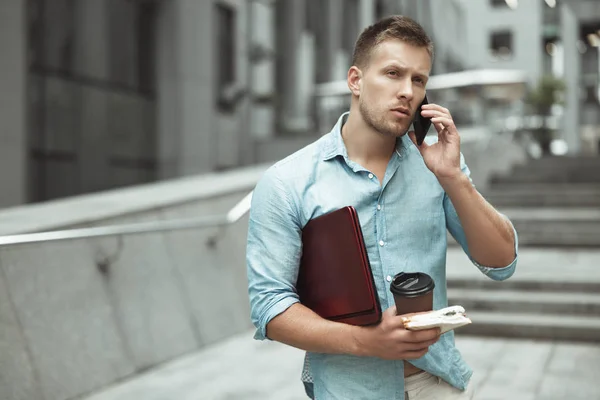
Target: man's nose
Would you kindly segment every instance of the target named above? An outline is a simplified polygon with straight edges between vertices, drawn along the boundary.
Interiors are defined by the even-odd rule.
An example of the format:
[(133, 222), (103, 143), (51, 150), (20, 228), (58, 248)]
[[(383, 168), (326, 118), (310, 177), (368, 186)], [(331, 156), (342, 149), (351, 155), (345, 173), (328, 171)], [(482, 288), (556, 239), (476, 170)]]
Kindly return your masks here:
[(413, 96), (413, 92), (412, 81), (411, 79), (404, 79), (399, 82), (400, 86), (398, 89), (397, 93), (397, 97), (400, 98), (406, 98), (407, 100), (411, 100)]

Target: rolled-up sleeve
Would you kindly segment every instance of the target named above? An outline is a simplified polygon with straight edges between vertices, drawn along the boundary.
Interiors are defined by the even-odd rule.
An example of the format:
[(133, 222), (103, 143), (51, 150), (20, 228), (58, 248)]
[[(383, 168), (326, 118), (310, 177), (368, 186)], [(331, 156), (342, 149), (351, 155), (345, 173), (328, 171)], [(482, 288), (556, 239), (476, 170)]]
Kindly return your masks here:
[(293, 304), (300, 301), (295, 289), (301, 252), (301, 230), (296, 207), (291, 194), (284, 182), (279, 178), (277, 169), (273, 167), (265, 173), (256, 186), (253, 194), (249, 219), (246, 254), (248, 286), (252, 322), (256, 328), (255, 339), (262, 340), (267, 339), (267, 324), (275, 317), (283, 312)]
[[(454, 206), (449, 198), (446, 194), (444, 197), (444, 207), (447, 229), (453, 237), (460, 245), (473, 264), (484, 274), (493, 280), (500, 281), (510, 278), (515, 273), (518, 257), (518, 236), (516, 230), (512, 224), (514, 239), (514, 252), (515, 256), (513, 260), (509, 265), (499, 268), (490, 267), (479, 264), (471, 255), (468, 248), (466, 236), (463, 228)], [(465, 162), (464, 156), (461, 153), (461, 169), (470, 179), (470, 171)], [(502, 216), (510, 222), (508, 218), (504, 215)]]

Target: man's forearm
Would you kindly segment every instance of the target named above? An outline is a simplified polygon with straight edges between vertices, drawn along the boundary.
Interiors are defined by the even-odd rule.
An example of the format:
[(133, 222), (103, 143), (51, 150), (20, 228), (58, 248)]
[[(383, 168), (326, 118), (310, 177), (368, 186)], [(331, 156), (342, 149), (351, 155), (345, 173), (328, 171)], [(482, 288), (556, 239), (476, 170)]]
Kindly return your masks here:
[(267, 326), (267, 336), (271, 339), (306, 351), (320, 353), (361, 355), (359, 346), (355, 338), (355, 331), (360, 327), (330, 321), (322, 318), (311, 310), (299, 303), (291, 306), (284, 312), (271, 320)]
[(468, 177), (461, 173), (454, 177), (439, 181), (445, 190), (453, 204), (464, 229), (470, 254), (479, 264), (490, 267), (503, 267), (508, 265), (514, 260), (514, 236), (511, 224), (484, 199), (472, 185)]

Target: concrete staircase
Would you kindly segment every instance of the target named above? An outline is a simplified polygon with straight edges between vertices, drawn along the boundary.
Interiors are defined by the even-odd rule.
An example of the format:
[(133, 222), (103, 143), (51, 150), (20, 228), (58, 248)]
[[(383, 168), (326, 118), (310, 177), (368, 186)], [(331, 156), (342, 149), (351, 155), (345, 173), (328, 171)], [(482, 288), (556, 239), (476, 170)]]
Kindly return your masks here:
[(600, 184), (600, 157), (590, 156), (575, 157), (563, 156), (549, 156), (535, 160), (531, 160), (525, 164), (514, 166), (509, 174), (497, 175), (491, 177), (491, 184), (507, 184), (524, 183), (528, 184), (547, 183), (555, 184), (560, 183), (566, 184), (579, 183), (593, 183)]
[(494, 184), (491, 189), (485, 193), (486, 198), (489, 202), (498, 207), (523, 208), (537, 208), (541, 207), (560, 208), (568, 208), (589, 207), (600, 209), (600, 183), (528, 183), (524, 184), (510, 183), (504, 184)]
[(456, 334), (467, 335), (523, 338), (550, 340), (560, 340), (594, 342), (600, 343), (600, 282), (565, 282), (558, 279), (554, 281), (521, 280), (498, 282), (487, 280), (453, 280), (449, 282), (448, 296), (450, 304), (461, 304), (468, 312), (468, 316), (473, 320), (473, 324), (461, 328)]
[(494, 206), (510, 217), (519, 233), (521, 246), (600, 246), (600, 157), (546, 157), (513, 167), (510, 173), (492, 177), (489, 186), (484, 195)]
[(520, 246), (580, 247), (600, 247), (600, 208), (586, 208), (582, 207), (572, 208), (549, 208), (539, 207), (537, 208), (500, 208), (501, 211), (510, 217), (518, 233)]
[(457, 335), (469, 335), (580, 341), (600, 343), (600, 157), (549, 157), (531, 161), (527, 164), (513, 167), (510, 173), (492, 177), (484, 196), (498, 209), (510, 217), (519, 235), (520, 259), (515, 276), (505, 282), (496, 282), (473, 274), (468, 270), (460, 270), (458, 275), (451, 275), (451, 268), (458, 269), (465, 264), (455, 258), (449, 267), (448, 294), (450, 304), (459, 304), (465, 307), (474, 323), (457, 331)]

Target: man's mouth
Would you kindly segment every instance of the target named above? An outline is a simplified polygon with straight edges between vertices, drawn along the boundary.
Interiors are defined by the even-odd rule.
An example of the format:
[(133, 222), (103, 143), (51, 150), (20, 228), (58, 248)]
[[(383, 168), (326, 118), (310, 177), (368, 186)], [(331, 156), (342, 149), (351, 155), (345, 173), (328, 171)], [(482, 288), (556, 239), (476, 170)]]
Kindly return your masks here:
[(392, 108), (394, 109), (390, 110), (399, 115), (410, 116), (410, 112), (409, 108), (403, 107), (398, 107), (396, 108)]

